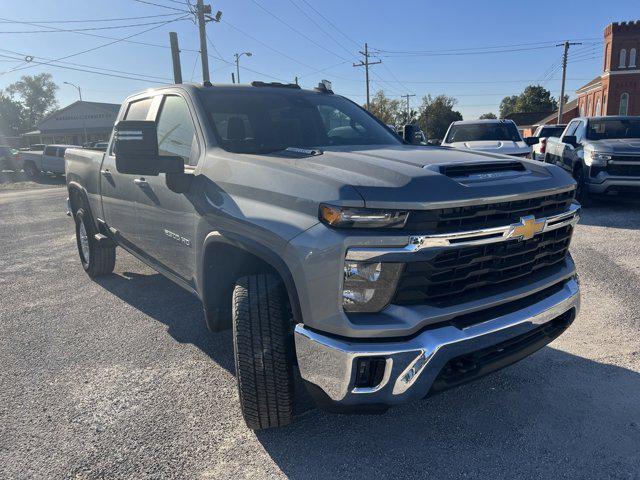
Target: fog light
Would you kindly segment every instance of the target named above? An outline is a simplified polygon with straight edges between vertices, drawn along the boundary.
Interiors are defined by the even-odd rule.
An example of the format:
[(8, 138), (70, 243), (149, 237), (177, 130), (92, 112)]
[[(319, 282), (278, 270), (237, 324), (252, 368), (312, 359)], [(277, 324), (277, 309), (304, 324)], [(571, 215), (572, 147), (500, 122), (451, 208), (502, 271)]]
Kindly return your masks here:
[(382, 310), (388, 304), (395, 292), (398, 280), (402, 271), (403, 264), (395, 263), (367, 262), (346, 262), (344, 268), (343, 295), (343, 306), (346, 312), (376, 312)]

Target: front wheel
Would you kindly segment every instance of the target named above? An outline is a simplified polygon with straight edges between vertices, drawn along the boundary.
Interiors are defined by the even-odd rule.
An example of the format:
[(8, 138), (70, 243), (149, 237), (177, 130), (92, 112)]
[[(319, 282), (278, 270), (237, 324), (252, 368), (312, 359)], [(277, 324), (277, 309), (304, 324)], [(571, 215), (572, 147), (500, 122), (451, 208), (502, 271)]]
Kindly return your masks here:
[(290, 327), (290, 316), (285, 288), (279, 278), (274, 275), (260, 274), (242, 277), (236, 283), (233, 293), (232, 318), (236, 374), (242, 414), (248, 427), (254, 430), (283, 426), (291, 423), (293, 406), (293, 361), (294, 355), (293, 336)]
[(577, 185), (576, 190), (576, 198), (581, 205), (585, 207), (591, 205), (591, 200), (590, 196), (586, 182), (586, 178), (584, 168), (578, 166), (575, 171), (573, 176), (576, 181)]
[(115, 266), (115, 256), (116, 258), (115, 246), (111, 244), (105, 245), (101, 245), (95, 237), (96, 231), (90, 218), (84, 209), (80, 207), (75, 215), (77, 245), (80, 258), (83, 268), (91, 278), (111, 273)]
[(23, 169), (28, 177), (34, 179), (39, 177), (41, 173), (36, 167), (34, 163), (32, 162), (26, 162), (23, 167)]

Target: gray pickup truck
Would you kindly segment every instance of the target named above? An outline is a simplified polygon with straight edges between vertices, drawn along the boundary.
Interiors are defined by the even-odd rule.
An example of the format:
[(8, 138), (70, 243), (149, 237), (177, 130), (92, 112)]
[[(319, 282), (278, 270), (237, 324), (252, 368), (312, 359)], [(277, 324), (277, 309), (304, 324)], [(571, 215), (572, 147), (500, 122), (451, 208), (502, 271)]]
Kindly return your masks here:
[(83, 267), (90, 277), (112, 273), (118, 245), (202, 300), (206, 325), (213, 331), (232, 328), (240, 403), (247, 426), (256, 429), (285, 425), (292, 420), (294, 378), (300, 376), (318, 405), (336, 411), (377, 411), (461, 384), (518, 361), (553, 340), (569, 326), (579, 310), (579, 290), (575, 266), (568, 249), (579, 212), (573, 179), (559, 167), (517, 158), (466, 150), (408, 145), (364, 109), (321, 84), (314, 90), (302, 90), (296, 85), (256, 83), (249, 85), (177, 85), (146, 91), (128, 98), (122, 106), (106, 153), (69, 148), (65, 154), (70, 215), (75, 219), (78, 253)]
[(617, 195), (630, 193), (636, 197), (640, 192), (640, 116), (608, 116), (606, 117), (582, 117), (573, 119), (567, 126), (559, 137), (551, 137), (547, 138), (544, 162), (557, 164), (572, 173), (578, 185), (577, 197), (585, 205), (592, 194), (601, 195)]

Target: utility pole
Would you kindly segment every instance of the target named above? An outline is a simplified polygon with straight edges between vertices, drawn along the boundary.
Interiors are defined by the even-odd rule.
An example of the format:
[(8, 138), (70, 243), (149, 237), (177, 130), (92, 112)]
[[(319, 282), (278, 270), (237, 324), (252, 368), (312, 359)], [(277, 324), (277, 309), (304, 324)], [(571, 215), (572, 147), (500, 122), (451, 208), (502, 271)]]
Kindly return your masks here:
[(231, 72), (232, 85), (233, 84), (237, 83), (235, 81), (235, 76), (234, 72)]
[(182, 76), (180, 57), (180, 53), (177, 34), (176, 32), (169, 32), (170, 44), (171, 48), (173, 68), (174, 78), (174, 83), (179, 84), (183, 83)]
[(371, 55), (368, 50), (368, 45), (369, 44), (365, 43), (364, 51), (358, 52), (364, 56), (364, 60), (353, 64), (354, 67), (358, 67), (365, 66), (366, 96), (366, 107), (368, 111), (370, 107), (370, 96), (369, 73), (369, 66), (382, 63), (382, 61), (380, 60), (374, 62), (370, 62), (369, 58)]
[(564, 48), (562, 62), (562, 80), (560, 97), (559, 101), (559, 105), (557, 123), (558, 124), (562, 123), (563, 108), (566, 77), (566, 73), (568, 56), (569, 47), (573, 45), (582, 45), (578, 42), (570, 42), (566, 41), (562, 44), (558, 44), (555, 46), (563, 46)]
[(205, 14), (211, 14), (211, 5), (204, 5), (203, 0), (197, 0), (196, 11), (199, 29), (200, 49), (202, 70), (203, 74), (203, 84), (210, 84), (209, 68), (206, 33), (206, 23)]
[(414, 94), (406, 94), (401, 96), (402, 98), (406, 99), (406, 123), (409, 123), (410, 117), (410, 97), (412, 97), (417, 96)]

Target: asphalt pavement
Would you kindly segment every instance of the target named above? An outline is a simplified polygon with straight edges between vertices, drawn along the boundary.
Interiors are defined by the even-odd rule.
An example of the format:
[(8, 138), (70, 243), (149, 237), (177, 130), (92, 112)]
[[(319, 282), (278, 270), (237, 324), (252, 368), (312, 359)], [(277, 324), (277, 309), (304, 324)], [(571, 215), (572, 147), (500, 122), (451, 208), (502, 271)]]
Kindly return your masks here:
[(640, 204), (603, 203), (585, 211), (571, 247), (581, 275), (583, 294), (582, 311), (570, 329), (549, 346), (517, 364), (481, 380), (416, 403), (394, 408), (384, 415), (334, 415), (304, 405), (294, 425), (256, 434), (245, 427), (238, 407), (230, 332), (211, 334), (205, 329), (199, 301), (119, 249), (115, 274), (93, 282), (85, 275), (77, 257), (72, 221), (65, 216), (64, 188), (0, 192), (0, 479), (43, 478), (206, 478), (378, 479), (387, 478), (550, 478), (639, 479), (640, 471)]

